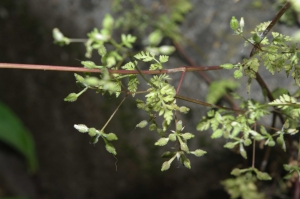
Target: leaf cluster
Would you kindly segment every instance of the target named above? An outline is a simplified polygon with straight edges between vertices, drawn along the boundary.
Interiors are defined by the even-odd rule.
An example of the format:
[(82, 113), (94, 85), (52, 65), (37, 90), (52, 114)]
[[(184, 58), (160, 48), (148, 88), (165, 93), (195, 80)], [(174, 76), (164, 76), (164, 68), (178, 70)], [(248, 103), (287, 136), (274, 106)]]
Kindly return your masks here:
[(86, 125), (82, 124), (75, 124), (74, 127), (76, 129), (81, 133), (88, 133), (88, 134), (91, 138), (91, 144), (96, 144), (101, 136), (105, 144), (105, 147), (108, 152), (114, 154), (112, 155), (116, 155), (117, 153), (115, 148), (111, 142), (112, 141), (118, 140), (117, 136), (113, 133), (109, 133), (107, 134), (101, 129), (102, 130), (98, 130), (92, 127), (93, 128), (88, 128)]
[(225, 188), (225, 189), (228, 193), (230, 195), (231, 199), (243, 198), (244, 199), (264, 199), (265, 197), (265, 195), (263, 193), (259, 192), (257, 187), (256, 184), (255, 184), (257, 180), (258, 179), (251, 175), (242, 175), (235, 178), (230, 178), (223, 181), (221, 183)]

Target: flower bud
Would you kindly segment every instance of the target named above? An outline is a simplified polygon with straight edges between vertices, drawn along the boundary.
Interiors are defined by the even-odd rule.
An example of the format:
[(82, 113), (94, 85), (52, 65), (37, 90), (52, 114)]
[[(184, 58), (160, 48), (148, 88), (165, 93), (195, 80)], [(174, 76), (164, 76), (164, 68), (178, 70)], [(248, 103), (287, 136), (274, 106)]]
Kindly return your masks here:
[(237, 31), (237, 30), (239, 27), (239, 23), (237, 19), (233, 16), (230, 22), (230, 26), (232, 30)]

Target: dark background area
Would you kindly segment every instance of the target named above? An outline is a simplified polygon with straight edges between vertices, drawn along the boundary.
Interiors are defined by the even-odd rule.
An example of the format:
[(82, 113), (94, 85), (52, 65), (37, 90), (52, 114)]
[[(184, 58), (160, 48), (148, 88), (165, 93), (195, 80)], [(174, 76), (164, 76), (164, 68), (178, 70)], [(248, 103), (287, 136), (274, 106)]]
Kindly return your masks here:
[[(42, 71), (30, 71), (10, 69), (0, 69), (0, 100), (10, 107), (19, 117), (32, 134), (35, 141), (39, 163), (39, 171), (33, 175), (28, 175), (22, 157), (10, 147), (0, 142), (0, 196), (23, 196), (46, 199), (59, 198), (69, 199), (98, 198), (228, 198), (219, 181), (228, 177), (232, 168), (240, 162), (241, 158), (228, 150), (222, 150), (220, 141), (212, 142), (210, 136), (195, 131), (195, 126), (206, 110), (196, 106), (186, 119), (189, 131), (196, 132), (195, 147), (208, 150), (208, 154), (200, 158), (191, 158), (192, 170), (186, 169), (176, 162), (167, 173), (159, 171), (163, 160), (159, 158), (162, 151), (153, 145), (158, 136), (153, 133), (134, 128), (144, 115), (138, 112), (133, 99), (127, 100), (108, 127), (108, 131), (116, 133), (120, 139), (115, 144), (118, 153), (117, 160), (105, 150), (102, 140), (96, 146), (89, 144), (89, 136), (78, 133), (72, 125), (81, 123), (98, 128), (102, 127), (121, 99), (98, 95), (92, 91), (85, 94), (72, 104), (62, 101), (69, 93), (80, 91), (76, 85), (73, 73)], [(76, 38), (83, 37), (94, 27), (100, 27), (103, 16), (109, 11), (109, 1), (80, 0), (75, 1), (35, 0), (0, 0), (0, 62), (76, 66), (80, 66), (80, 60), (85, 60), (83, 45), (78, 44), (62, 47), (53, 44), (52, 29), (58, 27), (65, 35)], [(187, 16), (187, 20), (182, 26), (183, 33), (205, 52), (205, 57), (200, 57), (184, 44), (189, 54), (200, 65), (218, 65), (222, 63), (240, 61), (242, 56), (247, 56), (249, 52), (243, 49), (243, 42), (232, 35), (229, 26), (229, 21), (232, 15), (245, 16), (247, 28), (251, 29), (259, 23), (272, 19), (276, 12), (269, 1), (262, 1), (262, 7), (254, 8), (251, 1), (227, 1), (216, 0), (198, 1), (192, 1), (194, 8)], [(207, 90), (207, 86), (197, 75), (189, 74), (183, 85), (182, 94), (201, 99)], [(174, 58), (169, 61), (179, 67), (182, 63), (179, 58)], [(230, 74), (215, 73), (211, 76), (228, 78)], [(252, 90), (256, 91), (258, 85), (254, 84)], [(199, 83), (191, 86), (191, 82)], [(272, 78), (265, 74), (265, 78)], [(275, 86), (276, 82), (270, 84)]]

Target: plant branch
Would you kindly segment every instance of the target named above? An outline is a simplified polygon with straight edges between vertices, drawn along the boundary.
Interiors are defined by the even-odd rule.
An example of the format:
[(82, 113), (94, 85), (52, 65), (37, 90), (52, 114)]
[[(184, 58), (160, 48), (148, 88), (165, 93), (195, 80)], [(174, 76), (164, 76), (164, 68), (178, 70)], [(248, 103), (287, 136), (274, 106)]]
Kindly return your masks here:
[[(101, 70), (97, 69), (92, 69), (76, 67), (61, 66), (43, 65), (22, 64), (8, 63), (0, 63), (0, 68), (14, 69), (18, 69), (39, 70), (43, 70), (45, 71), (50, 70), (55, 71), (76, 72), (80, 72), (97, 73), (101, 73)], [(183, 66), (181, 67), (169, 69), (159, 70), (148, 71), (150, 70), (141, 70), (142, 75), (143, 74), (159, 74), (183, 72), (207, 71), (214, 70), (220, 70), (224, 69), (219, 66)], [(109, 72), (115, 74), (139, 74), (139, 70), (118, 70), (108, 69)]]
[(279, 20), (284, 13), (290, 8), (291, 4), (288, 0), (287, 2), (276, 15), (268, 26), (264, 31), (261, 36), (260, 42), (253, 46), (252, 50), (251, 51), (250, 56), (251, 58), (260, 47), (259, 45), (261, 41), (265, 38), (270, 31)]
[(105, 131), (104, 130), (114, 116), (115, 114), (123, 103), (127, 97), (127, 95), (126, 95), (117, 107), (108, 120), (105, 124), (100, 131), (103, 132), (101, 131)]
[(175, 97), (175, 98), (179, 99), (193, 103), (202, 105), (208, 107), (221, 109), (237, 112), (243, 113), (246, 111), (239, 109), (234, 109), (226, 107), (220, 106), (213, 104), (208, 103), (194, 99), (182, 96), (177, 94)]
[[(181, 56), (185, 59), (188, 64), (192, 66), (196, 66), (196, 63), (188, 57), (184, 51), (181, 47), (177, 42), (173, 42), (174, 45), (177, 50)], [(200, 76), (204, 79), (207, 84), (209, 84), (213, 81), (202, 71), (199, 71)]]
[(176, 93), (177, 95), (179, 93), (181, 86), (182, 83), (185, 75), (186, 71), (183, 71), (181, 77), (177, 88)]
[[(271, 22), (262, 34), (260, 42), (263, 40), (274, 26), (285, 12), (286, 12), (289, 7), (290, 9), (291, 3), (288, 1), (281, 9), (273, 19)], [(263, 90), (264, 89), (266, 91), (269, 101), (274, 101), (274, 98), (268, 87), (259, 73), (256, 73), (256, 79), (259, 84)], [(253, 46), (252, 51), (251, 49), (250, 57), (252, 57), (255, 53), (259, 45), (260, 44)], [(282, 115), (280, 113), (279, 116), (282, 123), (284, 123), (284, 119)]]
[(279, 20), (284, 13), (291, 7), (291, 5), (290, 1), (287, 1), (287, 2), (281, 9), (274, 18), (266, 29), (263, 33), (262, 36), (261, 41), (266, 37), (269, 32)]
[[(252, 151), (252, 168), (255, 168), (255, 159), (256, 145), (256, 141), (257, 140), (253, 139), (253, 143), (252, 148), (253, 146)], [(256, 131), (256, 123), (254, 124), (255, 126), (254, 127), (254, 131)]]

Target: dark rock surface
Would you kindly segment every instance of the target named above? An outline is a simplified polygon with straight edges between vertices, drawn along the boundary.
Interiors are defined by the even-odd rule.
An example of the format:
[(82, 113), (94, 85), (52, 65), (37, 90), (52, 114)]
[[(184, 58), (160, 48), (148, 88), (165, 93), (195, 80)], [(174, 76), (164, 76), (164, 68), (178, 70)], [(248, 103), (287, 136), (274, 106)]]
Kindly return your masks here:
[[(120, 139), (115, 143), (118, 153), (118, 161), (110, 154), (106, 152), (101, 141), (95, 146), (89, 144), (88, 136), (80, 134), (73, 128), (74, 124), (82, 123), (99, 128), (104, 124), (121, 99), (114, 100), (108, 96), (103, 97), (92, 92), (85, 93), (76, 103), (67, 103), (62, 100), (68, 94), (78, 90), (72, 73), (0, 69), (0, 100), (7, 104), (20, 118), (35, 138), (39, 162), (39, 170), (35, 176), (24, 175), (26, 171), (21, 159), (0, 147), (0, 198), (1, 193), (47, 199), (62, 198), (66, 199), (101, 198), (226, 198), (219, 181), (229, 176), (231, 168), (241, 159), (230, 151), (222, 150), (220, 141), (210, 141), (209, 136), (196, 131), (197, 137), (194, 146), (212, 152), (201, 158), (191, 158), (192, 170), (187, 170), (175, 162), (170, 171), (161, 173), (160, 168), (163, 161), (159, 158), (161, 151), (152, 145), (158, 137), (153, 133), (145, 132), (139, 129), (133, 131), (136, 124), (141, 121), (142, 115), (137, 114), (133, 100), (128, 100), (109, 126), (108, 130), (116, 133)], [(74, 44), (63, 48), (53, 44), (51, 30), (57, 26), (68, 36), (76, 38), (83, 37), (94, 27), (101, 27), (102, 18), (110, 9), (109, 1), (81, 0), (1, 0), (0, 5), (0, 62), (25, 63), (74, 66), (80, 66), (80, 60), (85, 60), (83, 46)], [(263, 6), (257, 9), (251, 5), (252, 1), (214, 0), (193, 1), (194, 8), (187, 16), (187, 20), (182, 26), (183, 34), (198, 46), (204, 55), (200, 56), (186, 44), (182, 44), (186, 49), (188, 54), (200, 65), (217, 65), (228, 62), (236, 62), (249, 55), (249, 49), (244, 49), (242, 40), (232, 34), (228, 23), (234, 14), (238, 19), (243, 15), (246, 23), (246, 30), (252, 30), (258, 23), (270, 20), (276, 13), (270, 1), (262, 0)], [(207, 86), (197, 74), (187, 74), (180, 93), (189, 97), (204, 100), (203, 93), (207, 93)], [(190, 105), (194, 108), (185, 119), (186, 130), (195, 132), (195, 126), (205, 112), (202, 107)], [(218, 79), (231, 77), (231, 73), (222, 72), (208, 73), (212, 77)], [(262, 73), (267, 81), (275, 87), (279, 82), (270, 75)], [(172, 67), (184, 64), (179, 58), (172, 58), (169, 63)], [(260, 93), (258, 86), (254, 82), (252, 92)], [(293, 31), (283, 26), (276, 26), (277, 30)], [(283, 73), (280, 83), (288, 84)], [(175, 74), (174, 83), (180, 77)], [(245, 93), (243, 86), (239, 92)], [(17, 167), (9, 167), (10, 164)]]

